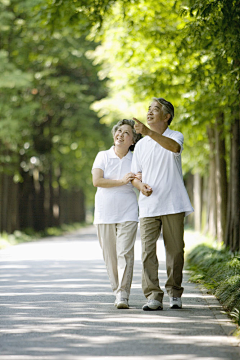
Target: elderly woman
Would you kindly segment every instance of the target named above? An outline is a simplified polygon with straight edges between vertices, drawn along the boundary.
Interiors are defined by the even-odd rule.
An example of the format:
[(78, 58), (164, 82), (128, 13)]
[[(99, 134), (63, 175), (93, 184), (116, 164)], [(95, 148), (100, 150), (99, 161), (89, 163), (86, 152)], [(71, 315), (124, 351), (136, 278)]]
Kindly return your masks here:
[(116, 297), (114, 305), (119, 309), (125, 309), (129, 308), (128, 302), (133, 273), (134, 255), (134, 245), (136, 237), (138, 222), (138, 206), (136, 194), (131, 182), (136, 177), (131, 171), (132, 154), (135, 144), (141, 137), (135, 132), (133, 120), (122, 119), (112, 129), (114, 144), (109, 150), (98, 152), (92, 168), (93, 185), (97, 188), (95, 199), (95, 209), (94, 222), (97, 226), (97, 232), (112, 289)]

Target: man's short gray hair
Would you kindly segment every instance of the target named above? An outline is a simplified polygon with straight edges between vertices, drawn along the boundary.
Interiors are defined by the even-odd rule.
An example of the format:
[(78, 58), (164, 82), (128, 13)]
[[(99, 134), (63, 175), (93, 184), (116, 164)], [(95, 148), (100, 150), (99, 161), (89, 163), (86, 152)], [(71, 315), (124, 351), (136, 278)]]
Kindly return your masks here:
[(119, 127), (123, 125), (127, 125), (131, 126), (133, 133), (133, 138), (134, 144), (129, 147), (129, 150), (133, 151), (136, 143), (142, 138), (142, 136), (141, 134), (137, 134), (135, 128), (134, 129), (135, 121), (133, 120), (124, 119), (119, 121), (118, 122), (117, 124), (113, 126), (112, 131), (113, 138), (116, 132), (119, 128)]
[(159, 98), (153, 97), (153, 100), (157, 101), (157, 102), (163, 106), (163, 110), (165, 114), (170, 114), (170, 117), (168, 121), (168, 125), (170, 125), (171, 122), (174, 117), (174, 108), (172, 104), (163, 98)]

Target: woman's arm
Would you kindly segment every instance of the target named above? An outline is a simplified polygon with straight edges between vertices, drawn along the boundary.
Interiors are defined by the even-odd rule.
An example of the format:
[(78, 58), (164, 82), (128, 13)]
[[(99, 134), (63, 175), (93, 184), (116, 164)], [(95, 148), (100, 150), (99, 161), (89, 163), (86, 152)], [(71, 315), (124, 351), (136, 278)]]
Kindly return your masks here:
[(93, 185), (96, 187), (108, 188), (120, 186), (124, 185), (131, 181), (135, 178), (135, 174), (134, 174), (130, 172), (125, 175), (124, 176), (122, 179), (117, 180), (107, 179), (103, 177), (104, 175), (104, 173), (102, 169), (96, 168), (92, 170), (92, 175)]

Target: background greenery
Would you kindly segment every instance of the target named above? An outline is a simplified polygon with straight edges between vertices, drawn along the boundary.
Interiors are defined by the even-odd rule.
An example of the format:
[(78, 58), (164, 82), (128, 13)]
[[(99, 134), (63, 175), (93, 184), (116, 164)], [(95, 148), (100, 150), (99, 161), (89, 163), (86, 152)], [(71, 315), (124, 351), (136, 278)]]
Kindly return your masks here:
[(110, 0), (0, 0), (0, 7), (0, 90), (1, 94), (0, 101), (1, 120), (0, 125), (0, 192), (1, 196), (0, 219), (0, 230), (10, 233), (17, 229), (33, 228), (38, 231), (67, 223), (91, 220), (95, 190), (91, 183), (91, 166), (98, 151), (109, 147), (112, 143), (110, 132), (113, 123), (122, 118), (138, 117), (143, 122), (146, 118), (146, 110), (153, 96), (161, 96), (171, 101), (176, 109), (176, 115), (171, 127), (184, 133), (185, 140), (183, 158), (184, 180), (195, 210), (195, 214), (187, 218), (187, 222), (197, 230), (209, 233), (233, 252), (239, 250), (240, 242), (239, 222), (240, 184), (239, 145), (240, 35), (240, 0), (210, 0), (202, 1)]

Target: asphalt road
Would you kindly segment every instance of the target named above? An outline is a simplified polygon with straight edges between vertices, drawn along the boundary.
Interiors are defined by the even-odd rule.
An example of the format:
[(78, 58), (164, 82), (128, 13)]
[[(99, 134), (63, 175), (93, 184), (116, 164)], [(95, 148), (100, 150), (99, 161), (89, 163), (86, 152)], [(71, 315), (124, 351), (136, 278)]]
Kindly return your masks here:
[[(0, 251), (0, 277), (1, 285), (0, 292), (0, 360), (75, 360), (79, 359), (94, 360), (98, 359), (117, 360), (159, 359), (164, 360), (240, 360), (239, 341), (229, 334), (236, 328), (223, 312), (217, 300), (195, 285), (188, 282), (188, 272), (184, 272), (183, 310), (169, 310), (168, 295), (164, 297), (164, 310), (150, 313), (141, 311), (145, 300), (141, 288), (141, 247), (139, 236), (136, 242), (134, 276), (130, 299), (130, 310), (118, 310), (113, 305), (114, 299), (107, 276), (100, 247), (96, 238), (95, 228), (93, 226), (66, 236), (46, 239), (31, 243), (18, 245)], [(163, 242), (159, 239), (158, 248), (160, 285), (164, 288), (166, 278)]]

